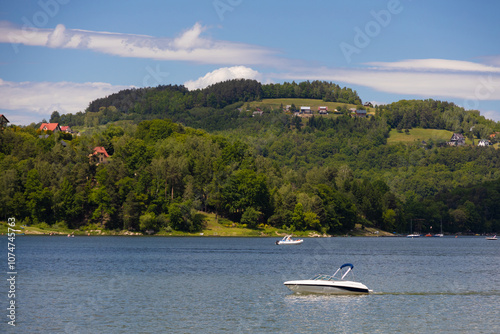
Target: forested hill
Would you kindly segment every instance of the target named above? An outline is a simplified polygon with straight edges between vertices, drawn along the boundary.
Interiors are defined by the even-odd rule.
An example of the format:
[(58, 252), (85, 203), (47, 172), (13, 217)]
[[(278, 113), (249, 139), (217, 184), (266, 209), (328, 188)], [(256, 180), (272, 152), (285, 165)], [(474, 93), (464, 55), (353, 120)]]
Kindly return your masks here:
[[(53, 114), (50, 121), (72, 126), (94, 126), (120, 120), (131, 120), (138, 121), (150, 119), (163, 119), (168, 118), (176, 122), (182, 123), (188, 126), (199, 127), (214, 123), (206, 119), (210, 117), (219, 118), (217, 123), (222, 120), (230, 120), (239, 116), (235, 111), (237, 107), (244, 103), (269, 98), (297, 98), (320, 99), (326, 102), (338, 102), (348, 104), (361, 104), (361, 100), (355, 91), (349, 88), (344, 88), (332, 83), (321, 81), (294, 83), (272, 84), (262, 85), (259, 81), (238, 79), (215, 84), (203, 89), (189, 91), (183, 86), (173, 85), (124, 90), (106, 97), (90, 102), (89, 106), (84, 113), (59, 115), (57, 112)], [(223, 123), (213, 127), (209, 130), (222, 130), (232, 122)], [(234, 106), (235, 102), (241, 104)]]
[[(243, 126), (248, 115), (247, 110), (257, 110), (248, 106), (250, 102), (266, 99), (291, 99), (312, 99), (339, 104), (339, 110), (347, 112), (348, 106), (363, 110), (362, 101), (355, 90), (329, 82), (319, 81), (276, 84), (263, 84), (254, 80), (237, 79), (215, 84), (203, 89), (190, 91), (182, 85), (173, 85), (124, 90), (106, 97), (100, 98), (91, 102), (85, 112), (61, 115), (57, 111), (52, 114), (50, 121), (72, 126), (80, 126), (93, 127), (121, 120), (131, 120), (135, 122), (151, 119), (168, 119), (191, 127), (214, 131), (233, 129)], [(377, 117), (383, 118), (391, 128), (400, 130), (418, 127), (436, 129), (443, 129), (480, 138), (485, 138), (495, 131), (500, 131), (500, 125), (481, 116), (478, 111), (471, 110), (467, 111), (451, 102), (432, 100), (404, 100), (381, 106), (376, 106), (375, 113)], [(258, 108), (267, 113), (277, 112), (281, 114), (285, 105), (280, 108), (270, 107), (263, 104)]]
[[(198, 211), (212, 212), (253, 228), (269, 225), (290, 231), (313, 230), (323, 233), (338, 234), (349, 232), (357, 224), (376, 227), (392, 232), (408, 233), (411, 220), (415, 232), (433, 232), (442, 222), (444, 233), (483, 233), (500, 232), (500, 153), (498, 146), (499, 124), (485, 119), (477, 112), (465, 110), (452, 103), (430, 100), (401, 101), (371, 109), (367, 118), (352, 115), (346, 107), (362, 103), (354, 91), (324, 82), (261, 85), (254, 81), (236, 80), (190, 92), (180, 85), (128, 91), (92, 102), (89, 108), (97, 110), (70, 116), (53, 114), (52, 120), (68, 126), (65, 120), (80, 117), (85, 126), (80, 137), (62, 133), (43, 133), (35, 126), (20, 127), (10, 126), (0, 131), (0, 196), (2, 217), (14, 216), (25, 224), (55, 224), (94, 229), (167, 230), (199, 231), (204, 224)], [(334, 114), (299, 117), (275, 107), (272, 101), (286, 102), (285, 93), (295, 100), (299, 94), (320, 105), (330, 103), (340, 110)], [(388, 142), (391, 133), (412, 138), (417, 132), (424, 135), (423, 140)], [(461, 146), (450, 146), (446, 143), (454, 132), (463, 134), (467, 142)], [(488, 139), (496, 146), (478, 147), (478, 139)], [(111, 157), (101, 156), (102, 160), (96, 159), (103, 146)], [(433, 137), (435, 130), (446, 135), (445, 139)], [(123, 121), (107, 124), (114, 116)]]

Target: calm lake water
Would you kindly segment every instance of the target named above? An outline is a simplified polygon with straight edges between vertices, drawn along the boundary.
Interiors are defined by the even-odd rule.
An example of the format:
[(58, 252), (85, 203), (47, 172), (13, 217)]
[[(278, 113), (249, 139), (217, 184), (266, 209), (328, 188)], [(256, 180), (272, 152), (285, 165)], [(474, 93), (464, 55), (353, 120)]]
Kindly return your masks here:
[[(442, 238), (312, 238), (297, 246), (275, 246), (275, 238), (206, 238), (130, 237), (79, 237), (19, 236), (16, 241), (18, 275), (16, 285), (17, 327), (7, 326), (6, 314), (8, 285), (4, 281), (0, 301), (3, 312), (0, 332), (15, 333), (380, 333), (500, 333), (500, 241), (487, 241), (482, 237)], [(346, 262), (354, 263), (354, 278), (374, 290), (374, 294), (359, 296), (293, 295), (282, 283), (287, 280), (309, 278), (318, 273), (333, 274), (336, 268)], [(7, 240), (2, 236), (0, 244), (5, 278), (7, 270)]]

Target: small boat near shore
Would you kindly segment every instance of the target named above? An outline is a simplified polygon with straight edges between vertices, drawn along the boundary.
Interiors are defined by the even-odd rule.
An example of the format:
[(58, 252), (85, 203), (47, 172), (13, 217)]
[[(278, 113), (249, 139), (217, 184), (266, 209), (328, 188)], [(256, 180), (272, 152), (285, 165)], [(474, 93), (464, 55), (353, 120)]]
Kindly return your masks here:
[[(353, 264), (347, 263), (341, 266), (332, 276), (328, 275), (320, 274), (308, 280), (297, 280), (284, 282), (284, 285), (292, 291), (297, 293), (312, 294), (328, 294), (339, 295), (362, 294), (368, 294), (373, 291), (368, 289), (364, 284), (355, 281), (345, 280), (345, 277), (353, 270)], [(344, 268), (347, 268), (344, 273)]]
[(416, 234), (412, 233), (412, 234), (407, 235), (407, 238), (417, 238), (421, 236), (420, 234)]
[(290, 235), (286, 235), (283, 239), (276, 241), (276, 245), (295, 245), (303, 243), (303, 239), (292, 239), (292, 236)]
[(434, 237), (444, 237), (442, 226), (442, 221), (441, 219), (440, 229), (440, 233), (434, 235)]
[(492, 237), (486, 237), (486, 240), (497, 240), (497, 236), (495, 235)]

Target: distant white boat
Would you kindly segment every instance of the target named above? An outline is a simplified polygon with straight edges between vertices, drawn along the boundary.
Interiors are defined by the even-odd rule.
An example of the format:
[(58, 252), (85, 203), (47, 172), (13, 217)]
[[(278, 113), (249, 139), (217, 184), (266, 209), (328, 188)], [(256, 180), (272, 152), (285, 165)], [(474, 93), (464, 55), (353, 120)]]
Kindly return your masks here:
[(486, 237), (486, 240), (497, 240), (497, 236), (495, 235), (492, 237)]
[[(353, 269), (353, 264), (347, 263), (341, 266), (332, 276), (320, 274), (308, 280), (303, 280), (287, 281), (283, 284), (292, 291), (299, 293), (328, 294), (335, 294), (339, 295), (350, 294), (367, 294), (374, 291), (368, 289), (365, 285), (359, 282), (345, 280), (346, 275)], [(344, 274), (342, 271), (344, 268), (347, 268)]]
[(444, 237), (444, 235), (442, 229), (442, 219), (441, 222), (441, 229), (439, 234), (435, 234), (434, 237)]
[(303, 243), (303, 239), (292, 239), (291, 235), (286, 235), (288, 236), (283, 237), (283, 239), (276, 241), (276, 245), (295, 245)]
[(412, 220), (410, 220), (410, 234), (406, 236), (408, 237), (406, 238), (416, 238), (422, 236), (419, 234), (413, 233), (412, 228)]

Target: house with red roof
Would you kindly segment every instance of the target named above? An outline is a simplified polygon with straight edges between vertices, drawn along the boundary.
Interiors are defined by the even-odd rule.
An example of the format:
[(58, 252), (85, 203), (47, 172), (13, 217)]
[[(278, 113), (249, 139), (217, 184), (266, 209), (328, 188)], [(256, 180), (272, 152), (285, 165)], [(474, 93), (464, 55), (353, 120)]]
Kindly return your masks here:
[(62, 132), (68, 133), (72, 134), (73, 132), (73, 130), (69, 127), (71, 126), (61, 126), (60, 128)]
[(101, 146), (102, 147), (95, 147), (93, 151), (89, 156), (90, 163), (93, 163), (97, 165), (101, 163), (105, 163), (104, 164), (108, 162), (108, 158), (110, 157), (105, 148)]
[(8, 125), (6, 124), (11, 122), (2, 114), (0, 114), (0, 129), (3, 129)]
[(319, 114), (328, 114), (328, 107), (326, 106), (319, 106), (318, 109)]
[(43, 131), (50, 131), (54, 132), (61, 131), (61, 126), (60, 128), (59, 123), (42, 123), (40, 127), (40, 130)]

